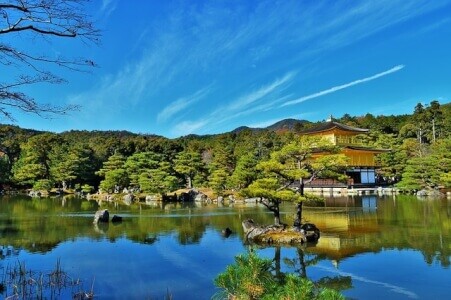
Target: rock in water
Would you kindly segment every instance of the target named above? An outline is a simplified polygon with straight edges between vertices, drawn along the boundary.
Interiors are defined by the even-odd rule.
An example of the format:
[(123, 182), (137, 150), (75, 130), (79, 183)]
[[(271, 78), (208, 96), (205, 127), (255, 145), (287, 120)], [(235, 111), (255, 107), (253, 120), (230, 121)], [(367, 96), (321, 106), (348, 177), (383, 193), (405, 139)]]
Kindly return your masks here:
[(100, 222), (104, 223), (108, 223), (109, 221), (109, 213), (107, 209), (103, 209), (105, 210), (100, 210), (96, 212), (94, 218), (94, 222), (92, 223), (96, 224)]
[(113, 219), (111, 220), (113, 223), (117, 223), (122, 222), (123, 218), (120, 216), (115, 215), (111, 218)]
[(320, 231), (314, 224), (308, 223), (304, 224), (300, 227), (291, 227), (284, 225), (274, 225), (262, 226), (256, 224), (250, 219), (242, 222), (243, 229), (247, 240), (259, 244), (269, 244), (290, 245), (301, 244), (307, 242), (316, 242), (320, 236)]
[(301, 231), (305, 236), (308, 242), (317, 242), (320, 237), (320, 230), (314, 224), (310, 223), (306, 223), (300, 226)]
[(222, 235), (227, 238), (232, 234), (232, 230), (228, 227), (223, 230), (222, 231)]

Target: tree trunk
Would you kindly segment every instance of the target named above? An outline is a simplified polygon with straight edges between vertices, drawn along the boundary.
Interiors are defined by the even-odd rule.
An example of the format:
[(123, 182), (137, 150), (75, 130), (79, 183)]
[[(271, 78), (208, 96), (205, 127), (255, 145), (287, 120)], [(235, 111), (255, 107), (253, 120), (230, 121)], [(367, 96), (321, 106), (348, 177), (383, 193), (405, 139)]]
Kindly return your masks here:
[(279, 204), (278, 204), (276, 205), (275, 205), (273, 210), (274, 218), (274, 223), (277, 227), (278, 226), (281, 224), (280, 221), (280, 217)]
[(284, 275), (281, 271), (281, 248), (279, 247), (275, 247), (275, 253), (274, 258), (275, 266), (274, 273), (275, 271), (275, 276), (281, 283), (282, 279), (283, 281)]
[(297, 249), (298, 255), (298, 256), (300, 264), (300, 276), (303, 278), (307, 278), (306, 267), (306, 265), (304, 255), (304, 250), (300, 248)]
[(296, 206), (296, 218), (295, 218), (293, 226), (299, 228), (302, 224), (302, 217), (303, 205), (303, 201), (300, 201)]
[(191, 176), (187, 176), (187, 180), (188, 188), (191, 189), (192, 189), (192, 181)]
[(432, 129), (433, 133), (432, 134), (432, 139), (434, 143), (436, 140), (436, 135), (435, 124), (435, 120), (433, 117), (432, 122)]
[(300, 187), (299, 191), (301, 196), (304, 196), (304, 190), (305, 184), (303, 178), (301, 178), (300, 181)]
[[(295, 218), (293, 226), (299, 228), (301, 228), (300, 227), (302, 223), (302, 215), (303, 203), (301, 200), (296, 206), (296, 218)], [(303, 178), (300, 178), (300, 185), (299, 192), (301, 196), (304, 196), (304, 188), (305, 184)]]

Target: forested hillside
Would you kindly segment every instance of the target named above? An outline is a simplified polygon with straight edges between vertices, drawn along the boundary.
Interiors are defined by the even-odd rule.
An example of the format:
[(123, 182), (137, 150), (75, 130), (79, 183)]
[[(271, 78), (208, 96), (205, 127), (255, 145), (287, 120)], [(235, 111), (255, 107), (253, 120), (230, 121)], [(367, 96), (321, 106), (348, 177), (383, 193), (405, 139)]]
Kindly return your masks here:
[[(154, 135), (137, 134), (124, 131), (72, 131), (60, 133), (42, 132), (6, 125), (0, 125), (0, 188), (21, 188), (48, 189), (56, 187), (67, 189), (83, 188), (86, 192), (100, 188), (106, 192), (125, 187), (132, 187), (147, 193), (165, 193), (184, 186), (211, 187), (218, 195), (229, 189), (243, 189), (260, 176), (256, 167), (259, 162), (267, 160), (272, 152), (279, 150), (291, 141), (295, 140), (301, 131), (315, 125), (308, 121), (291, 119), (282, 121), (263, 129), (254, 129), (243, 127), (228, 133), (202, 136), (193, 135), (172, 139)], [(368, 145), (393, 151), (379, 155), (381, 175), (395, 178), (400, 188), (413, 189), (451, 187), (451, 104), (440, 105), (436, 100), (427, 105), (418, 104), (410, 115), (387, 116), (376, 116), (369, 114), (362, 116), (345, 115), (335, 120), (341, 123), (371, 130), (360, 138)]]

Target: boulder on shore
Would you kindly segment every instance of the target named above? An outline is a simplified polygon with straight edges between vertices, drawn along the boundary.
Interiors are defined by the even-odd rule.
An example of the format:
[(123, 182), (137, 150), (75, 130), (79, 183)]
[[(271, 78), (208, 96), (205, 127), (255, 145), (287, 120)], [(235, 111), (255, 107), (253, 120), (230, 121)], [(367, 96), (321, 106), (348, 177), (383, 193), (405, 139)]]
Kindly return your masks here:
[(443, 195), (439, 190), (430, 189), (428, 190), (425, 189), (421, 190), (416, 193), (417, 197), (424, 197), (439, 198), (444, 197), (444, 193)]
[(253, 220), (249, 219), (242, 222), (242, 226), (247, 240), (259, 244), (269, 244), (290, 245), (301, 244), (307, 242), (315, 242), (319, 239), (320, 235), (319, 229), (313, 224), (308, 223), (304, 224), (299, 228), (299, 227), (288, 226), (284, 224), (280, 225), (272, 225), (264, 226), (255, 224)]
[(133, 202), (135, 198), (133, 194), (126, 194), (125, 196), (124, 194), (123, 200), (126, 205), (131, 205)]
[(107, 209), (103, 209), (105, 210), (98, 210), (95, 214), (93, 223), (96, 224), (100, 222), (101, 223), (108, 223), (109, 221), (109, 213)]

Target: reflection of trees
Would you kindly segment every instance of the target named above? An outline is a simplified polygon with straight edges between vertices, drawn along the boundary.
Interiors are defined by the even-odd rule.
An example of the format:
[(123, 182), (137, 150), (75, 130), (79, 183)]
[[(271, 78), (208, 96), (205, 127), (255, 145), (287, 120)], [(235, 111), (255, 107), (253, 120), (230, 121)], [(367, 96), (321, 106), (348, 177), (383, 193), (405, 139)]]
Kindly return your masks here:
[(20, 251), (20, 249), (15, 248), (11, 246), (5, 245), (0, 245), (0, 259), (5, 259), (3, 258), (14, 256), (18, 256)]
[[(59, 243), (79, 237), (86, 237), (96, 240), (106, 239), (113, 241), (123, 238), (139, 243), (152, 244), (159, 236), (171, 234), (182, 244), (199, 243), (207, 230), (214, 229), (219, 235), (224, 228), (230, 228), (235, 236), (242, 237), (241, 221), (251, 218), (257, 223), (271, 223), (272, 216), (262, 207), (257, 206), (249, 207), (245, 205), (230, 207), (219, 207), (212, 205), (196, 207), (191, 202), (187, 207), (177, 203), (165, 205), (164, 209), (143, 204), (135, 204), (128, 206), (118, 203), (103, 202), (100, 208), (107, 208), (111, 214), (124, 215), (124, 222), (96, 229), (92, 223), (94, 213), (99, 207), (98, 202), (72, 198), (64, 200), (58, 198), (0, 197), (0, 245), (10, 245), (16, 248), (23, 248), (31, 252), (46, 252), (56, 247)], [(320, 214), (317, 209), (314, 214), (309, 214), (309, 209), (305, 210), (306, 217), (335, 238), (339, 246), (335, 249), (322, 247), (321, 240), (326, 241), (326, 234), (321, 237), (320, 244), (308, 251), (316, 253), (319, 258), (326, 257), (338, 260), (357, 253), (370, 252), (377, 252), (384, 248), (407, 249), (416, 249), (422, 252), (427, 263), (439, 262), (443, 266), (450, 266), (449, 204), (447, 200), (421, 201), (407, 197), (397, 197), (395, 201), (391, 198), (377, 200), (377, 209), (372, 211), (340, 209), (341, 212)], [(293, 214), (292, 205), (282, 206), (282, 213)]]
[[(212, 227), (220, 231), (229, 226), (235, 234), (241, 232), (241, 219), (255, 216), (259, 219), (267, 217), (266, 212), (260, 213), (253, 209), (239, 212), (238, 219), (236, 213), (231, 214), (217, 215), (217, 207), (208, 207), (196, 208), (193, 203), (182, 204), (178, 203), (165, 205), (164, 209), (141, 204), (136, 204), (128, 206), (118, 203), (102, 202), (100, 208), (107, 208), (111, 214), (126, 215), (123, 222), (119, 224), (100, 224), (96, 226), (92, 223), (94, 212), (99, 209), (99, 204), (95, 201), (89, 201), (78, 198), (40, 198), (18, 197), (0, 197), (0, 245), (9, 245), (18, 249), (23, 248), (30, 252), (47, 252), (56, 247), (59, 243), (79, 237), (87, 237), (97, 241), (106, 238), (112, 242), (125, 237), (132, 241), (145, 244), (154, 244), (160, 236), (174, 233), (180, 244), (199, 243), (208, 227)], [(229, 207), (225, 209), (232, 211)]]
[[(286, 258), (283, 259), (284, 264), (294, 271), (294, 273), (298, 273), (300, 277), (308, 279), (307, 272), (307, 267), (315, 265), (322, 260), (328, 259), (326, 255), (310, 254), (306, 253), (306, 245), (295, 248), (297, 249), (297, 257), (292, 259)], [(351, 276), (343, 276), (339, 275), (334, 277), (325, 277), (315, 282), (318, 286), (330, 288), (339, 291), (341, 291), (352, 288), (352, 280)], [(273, 261), (274, 262), (273, 273), (278, 281), (283, 281), (282, 280), (286, 274), (281, 271), (281, 248), (280, 246), (274, 247), (275, 253)]]
[(378, 217), (379, 223), (382, 228), (382, 233), (377, 241), (377, 245), (382, 246), (387, 244), (394, 248), (403, 249), (417, 249), (422, 252), (426, 262), (430, 264), (437, 262), (446, 267), (450, 266), (450, 258), (451, 254), (449, 228), (450, 228), (449, 207), (449, 200), (443, 199), (439, 199), (420, 201), (412, 197), (400, 196), (395, 200), (379, 201), (378, 206), (382, 205), (383, 209), (378, 210)]

